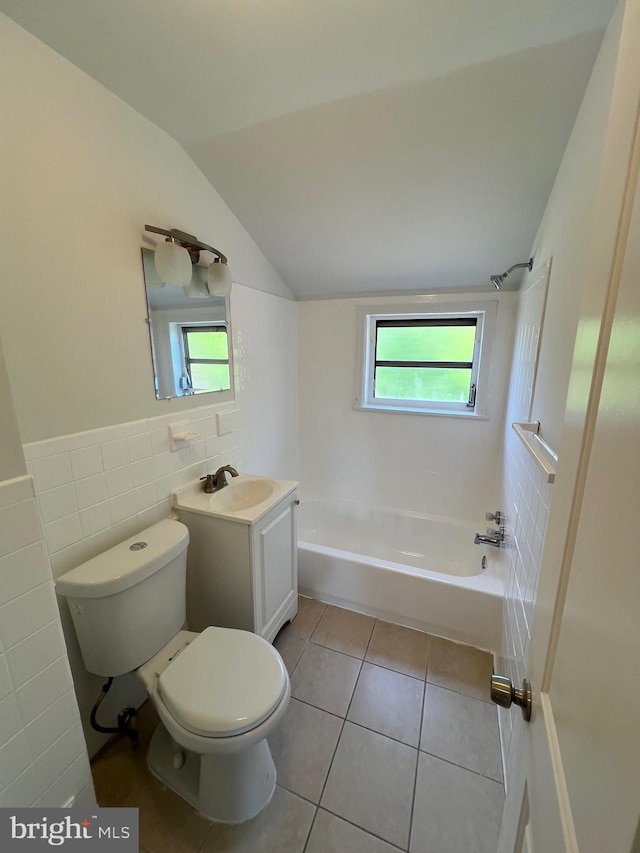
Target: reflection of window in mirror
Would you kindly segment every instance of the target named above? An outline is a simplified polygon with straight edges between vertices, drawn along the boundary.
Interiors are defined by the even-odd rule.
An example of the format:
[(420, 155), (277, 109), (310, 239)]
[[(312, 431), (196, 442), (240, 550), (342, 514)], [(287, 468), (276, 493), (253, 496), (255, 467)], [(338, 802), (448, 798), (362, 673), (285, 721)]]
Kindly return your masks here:
[(186, 386), (194, 393), (201, 391), (221, 391), (230, 389), (230, 381), (229, 362), (226, 325), (222, 324), (207, 325), (203, 324), (195, 326), (182, 326), (181, 330), (185, 371), (184, 378)]
[(194, 264), (191, 286), (187, 288), (163, 285), (156, 274), (153, 252), (143, 248), (142, 252), (156, 397), (160, 399), (206, 393), (216, 393), (220, 402), (233, 399), (233, 386), (232, 349), (229, 322), (229, 301), (223, 297), (207, 296), (207, 269)]

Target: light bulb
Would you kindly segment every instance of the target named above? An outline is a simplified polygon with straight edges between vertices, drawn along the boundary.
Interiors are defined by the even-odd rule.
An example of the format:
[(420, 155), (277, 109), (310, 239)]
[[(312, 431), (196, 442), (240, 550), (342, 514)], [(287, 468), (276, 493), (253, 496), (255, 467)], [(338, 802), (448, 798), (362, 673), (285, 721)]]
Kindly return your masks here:
[(225, 297), (230, 294), (232, 283), (231, 275), (227, 264), (217, 258), (208, 266), (208, 287), (210, 294), (221, 297)]
[(192, 275), (192, 266), (189, 252), (171, 237), (169, 240), (157, 246), (155, 252), (155, 267), (161, 281), (167, 284), (185, 287), (190, 284)]

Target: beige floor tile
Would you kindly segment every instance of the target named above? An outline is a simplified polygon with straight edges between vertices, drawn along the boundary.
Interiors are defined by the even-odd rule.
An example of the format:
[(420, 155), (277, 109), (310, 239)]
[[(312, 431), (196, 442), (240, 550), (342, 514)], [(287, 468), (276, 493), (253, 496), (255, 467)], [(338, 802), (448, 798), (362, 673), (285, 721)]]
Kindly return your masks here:
[(359, 660), (318, 645), (309, 644), (303, 654), (291, 679), (292, 696), (331, 713), (344, 717), (347, 712), (361, 665)]
[(494, 781), (424, 753), (420, 753), (410, 847), (411, 853), (471, 853), (496, 853), (504, 800), (503, 786)]
[(365, 659), (371, 662), (416, 678), (425, 679), (427, 667), (427, 660), (429, 636), (424, 633), (401, 626), (378, 620), (375, 625)]
[(320, 798), (342, 727), (342, 720), (338, 717), (295, 699), (291, 699), (285, 717), (269, 739), (269, 744), (276, 767), (278, 785), (317, 804)]
[(146, 702), (138, 712), (137, 720), (139, 735), (138, 747), (134, 748), (128, 738), (118, 736), (109, 742), (92, 761), (92, 773), (97, 801), (102, 807), (136, 806), (138, 790), (149, 782), (150, 776), (146, 761), (146, 752), (152, 734), (159, 722), (157, 714), (150, 702)]
[(493, 669), (492, 657), (488, 652), (435, 637), (430, 637), (427, 676), (427, 681), (485, 701), (490, 701), (490, 681)]
[(412, 800), (417, 754), (415, 749), (346, 721), (336, 752), (321, 802), (326, 809), (393, 844), (406, 848), (409, 836)]
[(144, 748), (140, 751), (143, 760), (133, 761), (128, 753), (131, 749), (130, 745), (124, 744), (126, 750), (114, 750), (108, 747), (108, 751), (101, 752), (92, 763), (92, 773), (97, 803), (104, 807), (113, 807), (136, 806), (138, 790), (147, 783), (148, 772), (144, 758)]
[(238, 825), (213, 824), (202, 848), (202, 853), (302, 853), (307, 839), (315, 811), (315, 806), (289, 792), (277, 787), (272, 800), (265, 810), (252, 820)]
[(348, 719), (382, 734), (416, 747), (418, 746), (420, 735), (420, 726), (424, 689), (424, 682), (390, 670), (364, 662), (359, 677), (348, 714)]
[(291, 676), (304, 650), (306, 644), (305, 640), (290, 633), (284, 628), (276, 637), (273, 644), (282, 657), (290, 677)]
[(298, 612), (294, 619), (284, 627), (283, 631), (307, 641), (315, 629), (326, 608), (325, 604), (321, 602), (301, 596), (298, 597)]
[(328, 812), (320, 808), (317, 813), (305, 853), (397, 853), (398, 849)]
[(426, 691), (420, 749), (502, 783), (502, 777), (497, 711), (494, 705), (428, 683)]
[(328, 605), (311, 638), (311, 642), (363, 659), (375, 624), (375, 619), (365, 615)]
[(140, 844), (151, 853), (196, 853), (200, 848), (212, 824), (203, 818), (185, 801), (166, 787), (158, 780), (151, 776), (146, 784), (138, 790), (136, 804), (139, 809)]

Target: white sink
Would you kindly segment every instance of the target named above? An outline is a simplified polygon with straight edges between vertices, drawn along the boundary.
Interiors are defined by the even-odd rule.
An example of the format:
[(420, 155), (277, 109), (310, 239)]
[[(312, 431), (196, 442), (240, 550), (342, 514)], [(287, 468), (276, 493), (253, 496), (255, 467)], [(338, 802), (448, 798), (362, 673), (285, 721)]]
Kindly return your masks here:
[(210, 507), (220, 512), (235, 512), (245, 509), (249, 509), (269, 499), (278, 489), (278, 485), (275, 481), (264, 478), (237, 478), (230, 479), (227, 486), (208, 496)]
[(297, 482), (280, 480), (243, 474), (236, 477), (228, 476), (228, 485), (211, 494), (204, 493), (203, 482), (197, 481), (173, 493), (173, 504), (174, 508), (250, 524), (254, 523), (282, 498), (297, 487)]

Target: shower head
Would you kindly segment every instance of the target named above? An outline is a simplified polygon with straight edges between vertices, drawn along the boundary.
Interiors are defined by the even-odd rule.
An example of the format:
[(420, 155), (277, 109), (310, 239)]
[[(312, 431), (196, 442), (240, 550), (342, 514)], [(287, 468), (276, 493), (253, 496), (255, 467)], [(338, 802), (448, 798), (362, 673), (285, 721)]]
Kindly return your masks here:
[(526, 268), (530, 271), (532, 270), (533, 262), (533, 257), (531, 257), (528, 262), (520, 263), (512, 265), (508, 270), (501, 274), (490, 276), (490, 280), (493, 284), (496, 290), (500, 290), (504, 279), (514, 270), (520, 268)]

